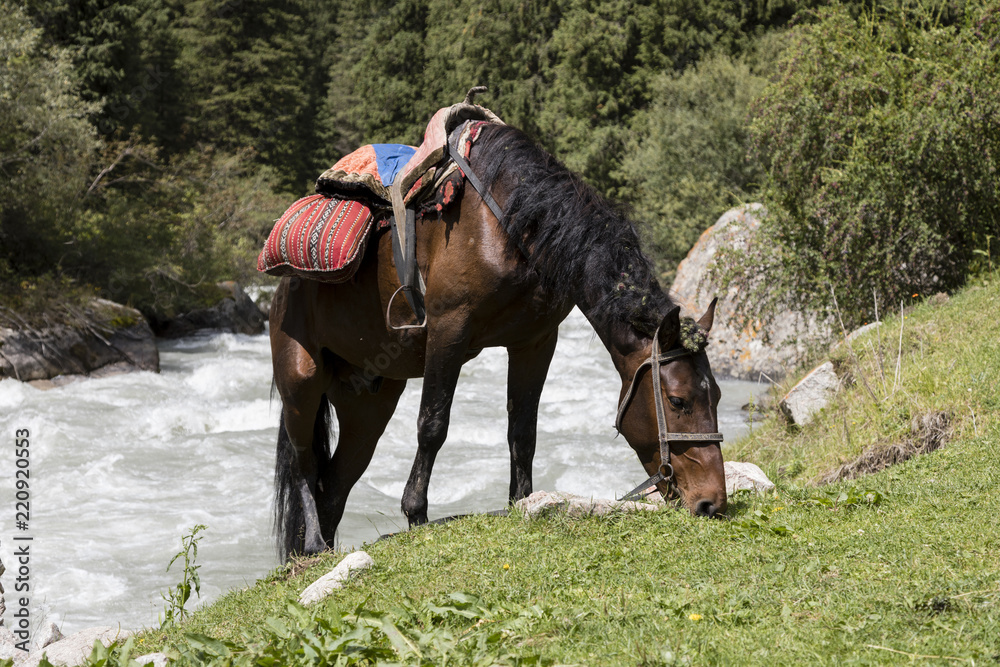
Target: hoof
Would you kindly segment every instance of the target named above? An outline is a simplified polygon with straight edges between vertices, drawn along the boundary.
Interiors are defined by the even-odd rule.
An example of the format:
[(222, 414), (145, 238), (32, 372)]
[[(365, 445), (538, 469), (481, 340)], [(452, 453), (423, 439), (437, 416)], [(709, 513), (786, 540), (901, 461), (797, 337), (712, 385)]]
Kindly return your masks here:
[(428, 523), (428, 518), (426, 512), (416, 512), (412, 514), (407, 514), (407, 517), (410, 528)]
[(328, 545), (321, 538), (308, 540), (304, 546), (303, 551), (303, 555), (310, 556), (318, 554), (328, 550)]

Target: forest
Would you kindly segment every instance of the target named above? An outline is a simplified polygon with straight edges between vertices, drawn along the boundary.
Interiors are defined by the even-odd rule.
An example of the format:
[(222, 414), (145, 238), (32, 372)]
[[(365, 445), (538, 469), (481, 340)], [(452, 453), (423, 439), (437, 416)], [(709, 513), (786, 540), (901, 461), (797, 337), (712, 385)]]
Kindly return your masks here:
[(835, 296), (846, 320), (862, 321), (874, 295), (883, 302), (960, 287), (973, 273), (990, 269), (1000, 226), (997, 167), (1000, 159), (1000, 8), (986, 0), (356, 0), (0, 0), (0, 306), (25, 313), (43, 311), (51, 299), (102, 296), (159, 316), (194, 306), (218, 280), (259, 281), (254, 260), (273, 222), (292, 200), (312, 192), (314, 179), (341, 156), (365, 143), (417, 143), (432, 112), (461, 100), (470, 86), (487, 85), (491, 91), (476, 100), (523, 130), (600, 192), (630, 207), (666, 288), (688, 249), (726, 208), (761, 200), (768, 212), (757, 239), (722, 256), (715, 278), (745, 291), (743, 316), (762, 316), (789, 306), (823, 308)]

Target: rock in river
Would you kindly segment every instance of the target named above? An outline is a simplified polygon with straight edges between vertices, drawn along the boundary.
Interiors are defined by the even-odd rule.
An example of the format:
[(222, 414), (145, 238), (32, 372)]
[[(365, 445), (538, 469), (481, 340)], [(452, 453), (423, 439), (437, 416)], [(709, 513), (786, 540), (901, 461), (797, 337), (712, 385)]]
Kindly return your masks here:
[(132, 308), (102, 299), (93, 299), (86, 307), (73, 313), (66, 323), (36, 329), (24, 323), (16, 328), (0, 327), (0, 379), (11, 378), (26, 382), (35, 380), (46, 381), (58, 376), (79, 375), (99, 376), (134, 370), (159, 371), (159, 357), (152, 330), (140, 312)]
[(264, 332), (266, 317), (238, 283), (229, 281), (218, 284), (218, 300), (213, 305), (168, 318), (164, 317), (153, 317), (151, 323), (156, 335), (166, 338), (177, 338), (187, 336), (202, 330), (212, 330), (255, 335)]

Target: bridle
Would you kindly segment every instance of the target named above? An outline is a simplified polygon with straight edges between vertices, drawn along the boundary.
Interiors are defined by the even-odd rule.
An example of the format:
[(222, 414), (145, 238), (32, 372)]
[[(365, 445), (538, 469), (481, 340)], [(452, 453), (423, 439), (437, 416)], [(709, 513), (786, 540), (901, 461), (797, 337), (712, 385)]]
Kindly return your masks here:
[(668, 432), (660, 372), (661, 365), (692, 354), (688, 349), (680, 348), (661, 353), (659, 345), (659, 329), (653, 337), (650, 358), (642, 363), (635, 371), (629, 389), (619, 405), (615, 423), (616, 429), (620, 432), (624, 415), (636, 391), (640, 375), (647, 366), (651, 371), (661, 465), (658, 471), (647, 480), (618, 500), (625, 501), (639, 498), (645, 489), (662, 481), (667, 480), (671, 495), (677, 492), (675, 472), (671, 463), (670, 442), (722, 443), (723, 433), (690, 433)]

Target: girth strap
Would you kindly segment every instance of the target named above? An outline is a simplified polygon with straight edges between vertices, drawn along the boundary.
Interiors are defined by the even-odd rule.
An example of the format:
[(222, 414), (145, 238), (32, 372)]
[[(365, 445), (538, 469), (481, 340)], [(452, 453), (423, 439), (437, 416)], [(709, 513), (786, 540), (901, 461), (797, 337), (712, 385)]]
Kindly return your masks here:
[[(426, 287), (416, 262), (415, 251), (415, 215), (413, 210), (404, 206), (402, 194), (398, 187), (392, 187), (391, 194), (394, 213), (391, 224), (394, 260), (401, 285), (390, 298), (386, 313), (386, 321), (390, 327), (397, 330), (426, 327), (426, 314), (424, 300)], [(465, 122), (453, 130), (446, 143), (444, 160), (450, 159), (456, 163), (466, 178), (501, 223), (504, 217), (503, 210), (463, 156), (459, 145)], [(393, 300), (401, 291), (417, 317), (419, 324), (394, 326), (390, 320), (390, 313)], [(529, 257), (528, 251), (519, 237), (511, 236), (526, 259)], [(402, 226), (397, 222), (401, 217), (406, 220)]]

